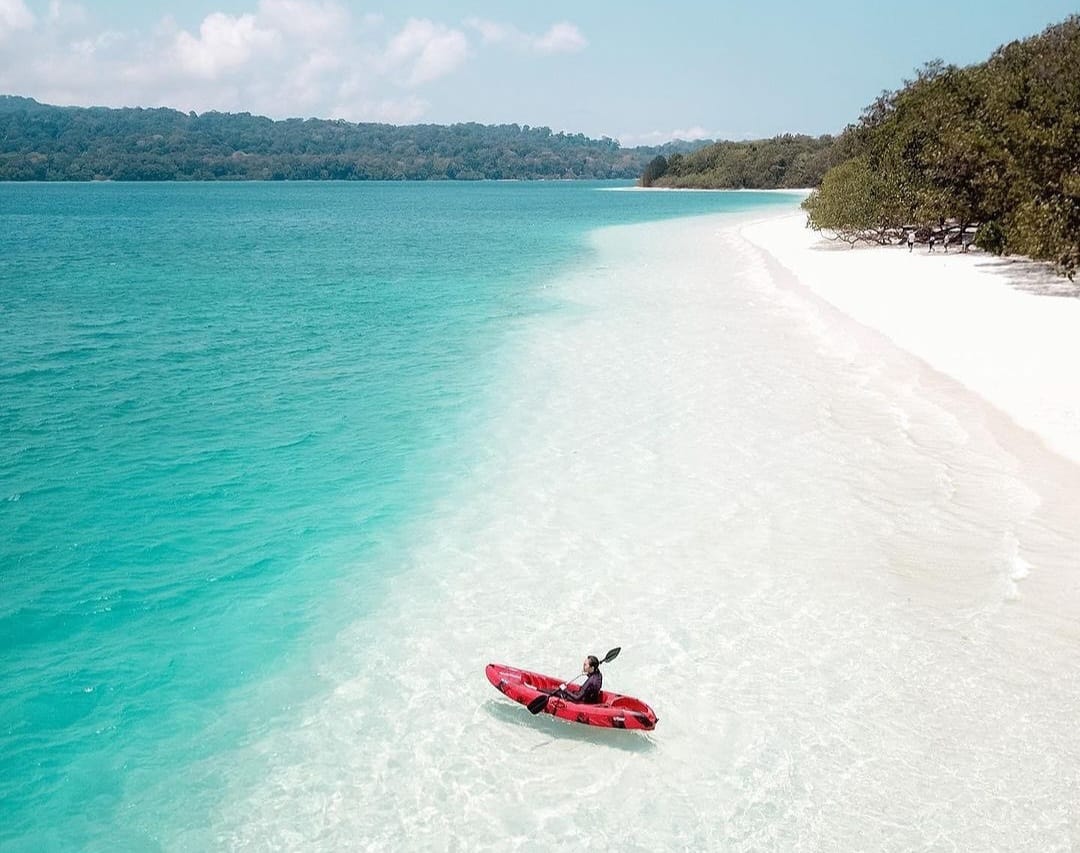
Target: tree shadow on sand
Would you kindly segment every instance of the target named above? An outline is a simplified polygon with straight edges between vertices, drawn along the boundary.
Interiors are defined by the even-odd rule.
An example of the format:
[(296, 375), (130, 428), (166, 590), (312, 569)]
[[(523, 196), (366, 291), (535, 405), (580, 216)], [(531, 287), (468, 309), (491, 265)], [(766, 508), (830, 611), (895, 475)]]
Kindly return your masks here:
[(657, 745), (646, 732), (620, 730), (581, 725), (561, 720), (545, 713), (533, 716), (522, 705), (491, 699), (484, 703), (483, 708), (491, 716), (501, 722), (531, 729), (539, 734), (547, 736), (551, 739), (537, 744), (534, 748), (546, 745), (554, 740), (583, 742), (634, 753), (647, 753), (656, 749)]
[(975, 265), (995, 275), (1005, 277), (1007, 283), (1015, 289), (1043, 296), (1051, 296), (1073, 298), (1080, 298), (1080, 281), (1072, 281), (1056, 272), (1049, 264), (1024, 258), (989, 258), (980, 261)]

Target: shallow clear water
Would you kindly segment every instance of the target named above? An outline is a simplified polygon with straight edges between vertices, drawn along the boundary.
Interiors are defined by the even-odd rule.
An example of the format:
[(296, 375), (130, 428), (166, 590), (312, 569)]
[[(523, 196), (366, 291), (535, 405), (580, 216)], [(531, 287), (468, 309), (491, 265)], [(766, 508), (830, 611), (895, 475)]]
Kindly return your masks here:
[[(393, 637), (378, 632), (415, 565), (415, 549), (441, 531), (445, 503), (481, 499), (479, 472), (506, 462), (505, 447), (492, 445), (491, 423), (504, 420), (506, 388), (518, 387), (523, 338), (540, 323), (572, 323), (585, 309), (551, 290), (559, 276), (598, 261), (585, 233), (599, 225), (793, 205), (777, 194), (607, 193), (589, 184), (167, 184), (159, 185), (2, 185), (0, 195), (0, 684), (0, 843), (16, 850), (135, 849), (238, 844), (233, 809), (264, 768), (255, 745), (296, 730), (299, 715), (323, 706), (345, 677), (327, 650), (361, 661), (407, 648), (424, 626), (405, 623)], [(470, 584), (459, 562), (440, 560), (415, 592), (437, 602), (439, 585)], [(338, 638), (354, 630), (361, 639), (346, 652)], [(381, 833), (401, 823), (390, 815)]]
[[(158, 785), (136, 798), (138, 812), (178, 849), (536, 849), (537, 844), (636, 850), (1068, 850), (1077, 843), (1080, 740), (1076, 730), (1079, 476), (971, 394), (818, 302), (738, 234), (738, 216), (616, 229), (595, 234), (591, 252), (548, 282), (545, 292), (561, 310), (531, 316), (516, 328), (467, 472), (409, 526), (378, 606), (311, 651), (310, 667), (323, 685), (310, 699), (286, 708), (292, 687), (285, 677), (235, 700), (283, 707), (278, 719), (233, 751), (189, 765), (182, 781)], [(496, 693), (481, 675), (491, 659), (570, 676), (584, 653), (624, 649), (605, 669), (607, 687), (647, 699), (661, 719), (649, 736), (590, 729), (531, 716)], [(168, 803), (210, 790), (227, 792), (206, 806), (207, 825), (178, 824)]]

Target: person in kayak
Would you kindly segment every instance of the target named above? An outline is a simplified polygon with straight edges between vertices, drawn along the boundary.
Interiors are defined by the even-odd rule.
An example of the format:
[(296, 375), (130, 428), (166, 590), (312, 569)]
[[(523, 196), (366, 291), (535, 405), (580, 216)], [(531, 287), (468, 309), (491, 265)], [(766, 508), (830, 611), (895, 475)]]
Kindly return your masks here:
[(580, 688), (569, 688), (564, 684), (552, 693), (552, 697), (566, 699), (575, 703), (588, 704), (597, 704), (601, 703), (602, 675), (599, 669), (600, 661), (595, 655), (588, 655), (583, 662), (582, 673), (587, 676), (586, 680)]

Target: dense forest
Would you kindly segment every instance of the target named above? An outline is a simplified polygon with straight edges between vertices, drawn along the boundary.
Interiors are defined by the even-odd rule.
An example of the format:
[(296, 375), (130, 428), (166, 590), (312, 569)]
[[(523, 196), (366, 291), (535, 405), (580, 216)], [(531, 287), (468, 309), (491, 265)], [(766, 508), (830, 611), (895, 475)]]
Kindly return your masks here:
[(914, 230), (919, 239), (970, 240), (991, 253), (1014, 253), (1052, 262), (1071, 278), (1080, 266), (1080, 16), (1073, 16), (1038, 35), (1000, 47), (985, 63), (962, 67), (931, 62), (899, 90), (881, 94), (836, 141), (837, 164), (826, 173), (819, 187), (804, 203), (811, 227), (850, 241), (892, 242)]
[(331, 179), (354, 180), (637, 178), (651, 158), (694, 150), (704, 143), (675, 142), (661, 147), (623, 148), (613, 139), (591, 139), (579, 134), (554, 133), (546, 127), (468, 124), (399, 126), (314, 119), (275, 120), (246, 113), (185, 113), (170, 109), (55, 107), (24, 97), (0, 96), (0, 180), (318, 180)]
[(723, 141), (715, 143), (691, 153), (659, 154), (646, 166), (639, 182), (644, 186), (687, 188), (747, 188), (754, 189), (799, 188), (818, 186), (827, 170), (838, 162), (834, 138), (828, 135), (816, 138), (810, 136), (785, 134), (771, 139), (742, 142)]

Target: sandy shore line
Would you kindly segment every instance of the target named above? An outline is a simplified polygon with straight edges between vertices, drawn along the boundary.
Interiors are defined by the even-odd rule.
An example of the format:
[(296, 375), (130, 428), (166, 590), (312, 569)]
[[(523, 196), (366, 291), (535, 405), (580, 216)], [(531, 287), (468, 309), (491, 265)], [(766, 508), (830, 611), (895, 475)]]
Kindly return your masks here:
[(665, 187), (656, 186), (644, 187), (635, 184), (634, 186), (605, 187), (602, 191), (615, 192), (662, 192), (685, 193), (756, 193), (789, 195), (801, 197), (806, 197), (812, 192), (813, 188), (786, 188), (766, 189), (744, 188), (711, 188)]
[[(449, 464), (456, 486), (387, 551), (385, 597), (371, 613), (365, 584), (342, 583), (341, 606), (363, 615), (310, 659), (326, 689), (233, 756), (218, 757), (201, 772), (230, 786), (214, 819), (169, 846), (181, 849), (399, 849), (403, 837), (416, 849), (525, 849), (539, 838), (558, 846), (739, 851), (860, 849), (872, 837), (875, 849), (1062, 850), (1068, 845), (1080, 758), (1075, 718), (1076, 674), (1073, 578), (1077, 553), (1075, 489), (1044, 501), (983, 419), (990, 409), (971, 393), (959, 400), (918, 383), (930, 370), (805, 292), (741, 234), (765, 210), (600, 229), (579, 262), (542, 286), (552, 308), (515, 322), (476, 457)], [(662, 720), (651, 735), (601, 730), (530, 715), (486, 683), (484, 665), (496, 661), (572, 676), (580, 651), (624, 649), (605, 675), (607, 687), (647, 700)], [(628, 791), (648, 808), (612, 809)], [(800, 229), (781, 220), (778, 245)]]
[(855, 320), (882, 333), (905, 350), (974, 391), (1022, 427), (1038, 436), (1053, 451), (1080, 464), (1080, 384), (1075, 373), (1080, 360), (1080, 287), (1050, 273), (1043, 267), (1023, 260), (999, 259), (980, 253), (928, 252), (924, 245), (909, 253), (907, 247), (864, 247), (851, 249), (805, 228), (805, 214), (795, 213), (750, 224), (742, 229), (742, 236), (768, 253), (812, 291)]

